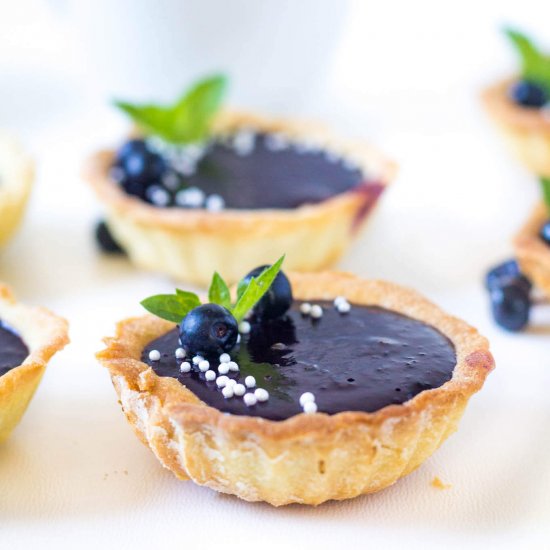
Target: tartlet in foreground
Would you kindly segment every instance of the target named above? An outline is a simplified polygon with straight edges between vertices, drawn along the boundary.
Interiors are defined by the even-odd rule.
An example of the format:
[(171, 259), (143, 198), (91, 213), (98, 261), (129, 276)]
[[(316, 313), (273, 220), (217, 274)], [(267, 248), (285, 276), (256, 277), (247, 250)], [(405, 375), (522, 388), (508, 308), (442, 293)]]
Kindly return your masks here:
[(22, 219), (34, 179), (34, 165), (18, 143), (10, 136), (4, 133), (0, 133), (0, 246), (4, 245), (16, 231)]
[(174, 324), (150, 315), (119, 322), (115, 338), (106, 338), (107, 347), (97, 357), (109, 371), (123, 409), (136, 434), (176, 476), (251, 501), (265, 501), (276, 506), (292, 503), (318, 504), (331, 499), (345, 499), (383, 489), (414, 470), (453, 433), (470, 397), (481, 388), (494, 363), (486, 339), (464, 322), (450, 316), (412, 290), (382, 281), (366, 281), (345, 273), (326, 272), (318, 274), (291, 274), (290, 279), (295, 300), (291, 309), (278, 320), (258, 320), (253, 315), (242, 331), (240, 347), (231, 352), (231, 367), (224, 367), (229, 357), (219, 356), (219, 365), (202, 368), (203, 359), (182, 358), (186, 351), (173, 351), (179, 341)]
[(16, 302), (9, 288), (0, 283), (0, 444), (8, 437), (20, 420), (37, 388), (51, 357), (68, 343), (67, 324), (65, 320), (42, 308), (23, 305)]
[[(142, 131), (117, 151), (104, 151), (93, 156), (86, 168), (85, 175), (105, 208), (107, 226), (115, 239), (138, 267), (168, 274), (175, 279), (206, 285), (215, 268), (230, 282), (236, 282), (242, 272), (286, 252), (288, 269), (314, 271), (328, 267), (339, 259), (361, 227), (395, 173), (395, 165), (367, 144), (339, 138), (320, 125), (301, 121), (266, 117), (246, 112), (218, 111), (212, 117), (209, 133), (194, 143), (169, 143), (161, 136)], [(168, 120), (176, 119), (168, 112)]]

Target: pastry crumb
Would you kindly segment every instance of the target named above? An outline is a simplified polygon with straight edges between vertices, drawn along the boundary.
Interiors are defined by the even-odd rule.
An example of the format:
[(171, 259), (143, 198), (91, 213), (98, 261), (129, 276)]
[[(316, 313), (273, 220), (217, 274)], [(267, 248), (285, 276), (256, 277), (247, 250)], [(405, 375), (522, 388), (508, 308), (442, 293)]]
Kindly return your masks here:
[(438, 476), (436, 476), (432, 479), (431, 484), (432, 486), (440, 490), (446, 490), (452, 488), (452, 486), (453, 485), (444, 483)]

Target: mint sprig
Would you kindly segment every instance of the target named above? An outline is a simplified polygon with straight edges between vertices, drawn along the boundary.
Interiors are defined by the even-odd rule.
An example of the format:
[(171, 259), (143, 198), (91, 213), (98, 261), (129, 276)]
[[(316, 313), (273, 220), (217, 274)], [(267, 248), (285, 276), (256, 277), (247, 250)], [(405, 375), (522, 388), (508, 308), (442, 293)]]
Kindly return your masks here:
[[(214, 273), (208, 294), (209, 301), (227, 308), (238, 322), (242, 321), (250, 310), (254, 307), (270, 288), (282, 266), (285, 256), (283, 255), (277, 262), (263, 270), (259, 276), (253, 277), (248, 281), (242, 280), (238, 283), (236, 303), (232, 304), (229, 288), (223, 278), (216, 272)], [(201, 304), (199, 297), (194, 293), (177, 289), (174, 294), (164, 294), (151, 296), (143, 300), (141, 304), (147, 311), (159, 317), (179, 324), (190, 311)]]
[(198, 142), (205, 139), (208, 135), (213, 117), (221, 107), (227, 86), (227, 78), (223, 75), (214, 75), (198, 82), (187, 91), (172, 105), (145, 104), (141, 105), (118, 100), (113, 103), (129, 116), (144, 134), (158, 136), (169, 143), (184, 144)]
[(540, 178), (540, 181), (542, 189), (543, 195), (543, 199), (547, 207), (549, 214), (550, 212), (550, 178)]
[(541, 51), (526, 35), (515, 29), (505, 28), (504, 32), (516, 50), (521, 60), (521, 75), (524, 79), (535, 83), (541, 86), (548, 92), (550, 92), (550, 57)]

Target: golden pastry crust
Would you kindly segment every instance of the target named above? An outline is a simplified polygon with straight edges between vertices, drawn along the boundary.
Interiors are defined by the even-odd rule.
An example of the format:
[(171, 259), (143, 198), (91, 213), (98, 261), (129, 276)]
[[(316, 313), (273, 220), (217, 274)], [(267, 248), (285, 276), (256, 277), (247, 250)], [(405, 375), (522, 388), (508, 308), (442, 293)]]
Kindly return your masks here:
[(514, 245), (517, 258), (522, 271), (531, 279), (533, 283), (541, 289), (546, 295), (550, 297), (550, 246), (544, 243), (539, 234), (543, 224), (550, 219), (550, 214), (546, 205), (541, 202), (535, 209), (525, 224), (514, 239)]
[(254, 417), (224, 414), (202, 402), (174, 378), (157, 376), (151, 368), (139, 360), (144, 346), (173, 328), (173, 324), (152, 316), (129, 319), (118, 324), (115, 338), (105, 338), (107, 348), (98, 354), (98, 359), (109, 371), (123, 409), (136, 434), (155, 454), (162, 464), (177, 476), (250, 501), (265, 501), (276, 506), (295, 502), (316, 505), (330, 499), (345, 499), (383, 489), (419, 466), (454, 431), (470, 396), (481, 388), (494, 363), (486, 339), (464, 322), (447, 314), (412, 290), (382, 281), (366, 281), (347, 273), (325, 272), (317, 274), (290, 274), (294, 296), (301, 300), (330, 299), (342, 294), (355, 304), (376, 305), (396, 311), (430, 324), (450, 338), (456, 348), (457, 362), (452, 379), (438, 388), (422, 392), (404, 404), (388, 406), (373, 413), (359, 412), (344, 412), (334, 415), (318, 414), (300, 414), (280, 422)]
[(541, 109), (532, 109), (519, 106), (508, 97), (508, 90), (510, 86), (516, 79), (510, 78), (489, 87), (482, 93), (482, 99), (486, 110), (492, 119), (499, 128), (505, 140), (514, 154), (529, 170), (538, 175), (550, 177), (550, 116)]
[[(228, 209), (214, 213), (203, 209), (157, 208), (127, 194), (107, 176), (113, 157), (113, 151), (104, 151), (94, 155), (86, 167), (85, 176), (106, 208), (106, 220), (115, 237), (127, 251), (132, 261), (141, 268), (165, 273), (175, 278), (202, 285), (209, 283), (213, 271), (219, 268), (224, 278), (230, 282), (236, 282), (242, 273), (258, 265), (269, 263), (274, 258), (286, 253), (286, 265), (290, 270), (313, 271), (325, 268), (336, 262), (347, 248), (352, 238), (363, 225), (369, 211), (377, 201), (366, 192), (366, 186), (361, 186), (315, 205), (305, 205), (295, 209), (269, 209), (247, 210)], [(318, 125), (282, 119), (271, 119), (248, 113), (223, 112), (216, 121), (214, 133), (231, 133), (240, 128), (251, 128), (261, 131), (283, 133), (291, 139), (304, 139), (318, 144), (355, 162), (383, 190), (394, 177), (397, 166), (365, 143), (340, 140)]]
[(10, 370), (0, 377), (0, 444), (6, 439), (20, 420), (38, 386), (50, 358), (59, 351), (69, 342), (66, 321), (43, 308), (26, 306), (16, 303), (10, 289), (4, 285), (0, 283), (0, 318), (19, 333), (29, 349), (29, 355), (21, 365)]
[(16, 141), (5, 133), (0, 133), (0, 246), (6, 243), (16, 230), (22, 219), (34, 179), (34, 164), (26, 155)]

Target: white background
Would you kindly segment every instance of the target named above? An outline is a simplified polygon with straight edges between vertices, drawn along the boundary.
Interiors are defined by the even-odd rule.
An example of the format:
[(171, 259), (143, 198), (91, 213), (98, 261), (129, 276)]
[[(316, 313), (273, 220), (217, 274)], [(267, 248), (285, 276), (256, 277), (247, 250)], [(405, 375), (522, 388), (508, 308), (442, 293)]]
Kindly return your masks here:
[[(449, 311), (467, 319), (490, 338), (498, 367), (467, 409), (459, 431), (415, 473), (379, 494), (313, 508), (294, 506), (276, 509), (264, 504), (251, 504), (175, 479), (133, 435), (120, 411), (107, 374), (94, 359), (101, 337), (112, 332), (115, 320), (140, 312), (139, 299), (172, 286), (164, 277), (136, 272), (124, 259), (107, 259), (96, 253), (90, 231), (100, 209), (78, 174), (83, 158), (97, 147), (114, 142), (124, 132), (125, 122), (109, 108), (80, 54), (78, 34), (39, 0), (1, 1), (0, 6), (0, 121), (22, 138), (37, 160), (38, 180), (24, 227), (0, 258), (0, 279), (12, 285), (23, 300), (48, 306), (70, 319), (72, 344), (54, 360), (21, 425), (0, 452), (0, 548), (204, 548), (230, 546), (273, 548), (396, 547), (490, 547), (547, 548), (550, 544), (550, 307), (537, 307), (532, 328), (522, 335), (505, 334), (493, 325), (481, 281), (487, 266), (511, 254), (510, 239), (539, 196), (536, 181), (509, 157), (478, 106), (479, 88), (514, 69), (514, 58), (498, 31), (503, 21), (516, 22), (550, 43), (547, 24), (550, 14), (547, 2), (416, 1), (352, 2), (338, 46), (334, 51), (325, 93), (300, 108), (300, 112), (326, 119), (345, 133), (367, 137), (393, 156), (401, 165), (400, 175), (367, 230), (340, 266), (368, 277), (386, 278), (415, 287)], [(435, 475), (453, 487), (442, 492), (429, 485)], [(276, 108), (292, 113), (291, 102)]]

